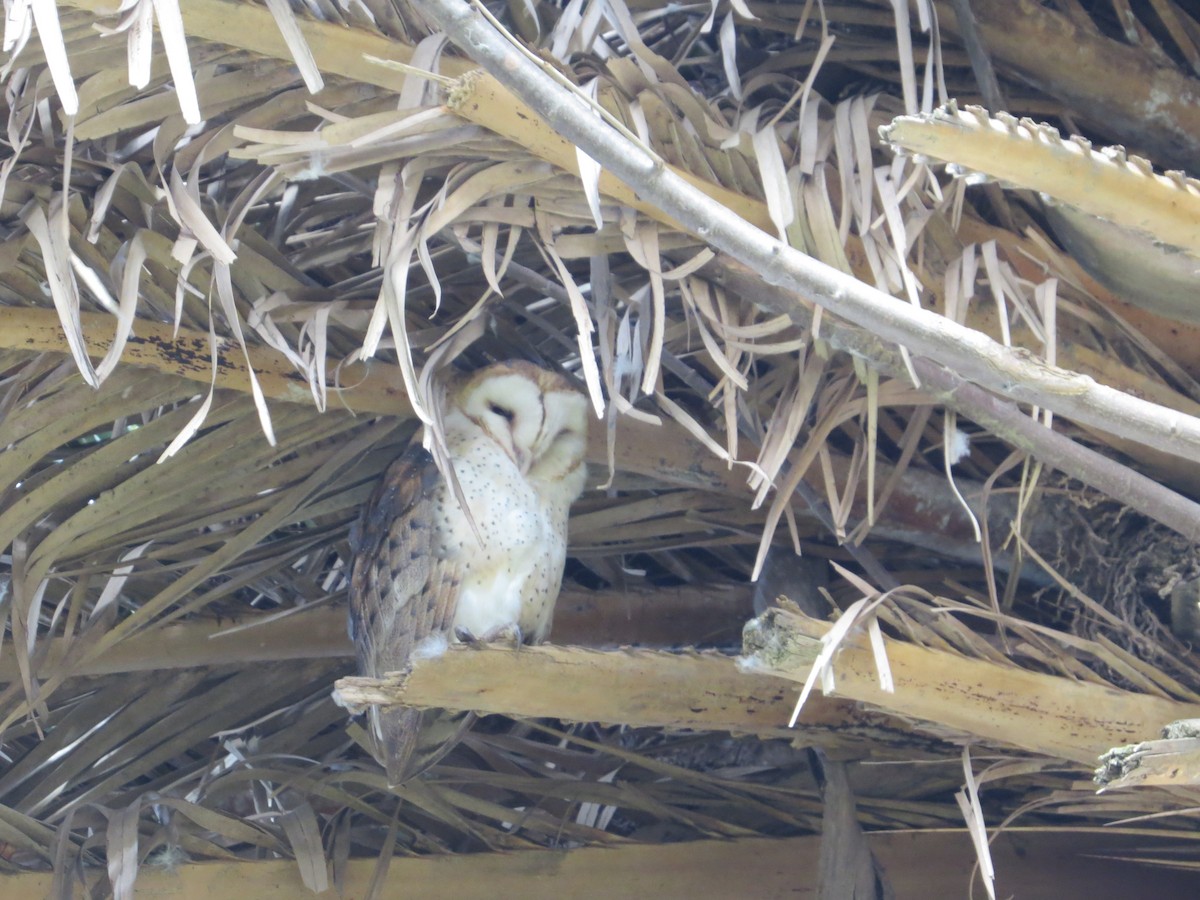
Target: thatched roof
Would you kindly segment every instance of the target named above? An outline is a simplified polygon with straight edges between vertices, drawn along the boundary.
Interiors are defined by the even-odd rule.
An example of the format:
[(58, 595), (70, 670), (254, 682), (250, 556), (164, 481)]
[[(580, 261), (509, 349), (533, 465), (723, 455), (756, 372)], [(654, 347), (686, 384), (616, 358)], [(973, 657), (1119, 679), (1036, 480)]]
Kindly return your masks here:
[[(634, 878), (670, 876), (657, 893), (730, 895), (737, 866), (759, 867), (761, 893), (875, 886), (867, 847), (899, 897), (963, 891), (990, 835), (999, 891), (1110, 894), (1156, 883), (1167, 896), (1195, 866), (1196, 735), (1183, 725), (1164, 743), (1108, 757), (1099, 794), (1091, 773), (1107, 749), (1159, 738), (1163, 725), (1200, 715), (1200, 554), (1200, 316), (1194, 308), (1200, 161), (1200, 20), (1180, 2), (671, 3), (632, 1), (488, 4), (495, 22), (457, 0), (328, 2), (138, 1), (117, 16), (93, 0), (11, 5), (0, 64), (8, 155), (0, 161), (0, 607), (0, 865), (27, 894), (69, 895), (81, 878), (123, 897), (156, 878), (303, 885), (381, 896), (453, 882), (458, 895), (537, 890), (532, 873), (554, 847), (558, 895), (633, 890)], [(331, 696), (353, 665), (344, 627), (349, 528), (384, 467), (415, 437), (439, 371), (525, 358), (574, 376), (594, 402), (590, 487), (571, 512), (570, 558), (550, 648), (454, 651), (384, 684), (342, 683), (341, 696), (494, 713), (426, 776), (389, 790), (360, 725)]]

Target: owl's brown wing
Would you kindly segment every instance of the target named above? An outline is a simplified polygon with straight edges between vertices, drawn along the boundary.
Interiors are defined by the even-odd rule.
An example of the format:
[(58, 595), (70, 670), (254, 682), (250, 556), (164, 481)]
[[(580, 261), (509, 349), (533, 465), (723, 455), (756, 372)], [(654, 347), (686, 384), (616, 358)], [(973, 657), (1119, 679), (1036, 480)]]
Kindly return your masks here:
[[(439, 558), (434, 514), (435, 496), (442, 477), (429, 453), (415, 444), (389, 466), (350, 536), (354, 553), (350, 591), (350, 628), (362, 674), (373, 677), (405, 668), (415, 648), (428, 637), (449, 634), (457, 604), (460, 580), (455, 568)], [(468, 714), (398, 708), (383, 710), (370, 709), (370, 726), (391, 784), (399, 784), (433, 764), (455, 744), (472, 719)]]

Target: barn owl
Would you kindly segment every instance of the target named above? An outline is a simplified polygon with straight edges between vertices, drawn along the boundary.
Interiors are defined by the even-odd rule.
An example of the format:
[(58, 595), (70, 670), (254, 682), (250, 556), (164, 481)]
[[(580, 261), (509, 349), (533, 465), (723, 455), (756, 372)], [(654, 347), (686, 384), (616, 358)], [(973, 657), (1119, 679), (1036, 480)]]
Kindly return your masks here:
[[(565, 563), (568, 509), (581, 492), (585, 481), (586, 400), (564, 377), (525, 362), (504, 362), (488, 367), (448, 385), (442, 417), (446, 446), (461, 493), (457, 495), (425, 450), (416, 444), (390, 465), (356, 525), (350, 595), (351, 628), (362, 673), (374, 677), (403, 668), (413, 655), (450, 640), (541, 642), (548, 636)], [(393, 785), (427, 768), (450, 749), (470, 723), (469, 715), (401, 708), (381, 711), (372, 707), (369, 724)], [(469, 518), (460, 505), (459, 496), (471, 511)]]

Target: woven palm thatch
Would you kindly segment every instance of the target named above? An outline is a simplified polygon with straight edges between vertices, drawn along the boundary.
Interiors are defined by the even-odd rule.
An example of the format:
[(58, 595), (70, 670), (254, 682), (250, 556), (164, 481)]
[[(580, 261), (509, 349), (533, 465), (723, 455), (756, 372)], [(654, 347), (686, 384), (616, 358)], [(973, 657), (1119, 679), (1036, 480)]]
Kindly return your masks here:
[[(1194, 867), (1194, 776), (1096, 794), (1090, 771), (1100, 753), (1200, 712), (1195, 624), (1200, 532), (1200, 360), (1192, 299), (1200, 190), (1180, 170), (1200, 173), (1200, 20), (1173, 2), (657, 3), (615, 0), (501, 5), (137, 0), (115, 15), (93, 0), (10, 2), (1, 63), (7, 154), (0, 162), (0, 608), (7, 624), (0, 662), (0, 868), (51, 872), (59, 896), (96, 866), (120, 898), (148, 865), (293, 857), (308, 888), (340, 885), (353, 858), (378, 858), (377, 890), (393, 856), (827, 834), (846, 811), (870, 832), (969, 828), (987, 874), (985, 828), (1060, 828), (1088, 853), (1098, 826), (1138, 819), (1118, 855)], [(383, 469), (415, 436), (440, 370), (525, 358), (572, 374), (594, 405), (590, 489), (572, 510), (570, 558), (554, 641), (591, 649), (449, 653), (428, 701), (495, 712), (427, 776), (392, 791), (331, 687), (352, 669), (343, 623), (350, 525)], [(512, 63), (489, 74), (458, 50), (463, 27), (486, 28)], [(753, 695), (755, 709), (702, 711), (678, 692), (718, 693)], [(799, 730), (787, 731), (787, 712), (807, 679), (851, 699), (810, 698)], [(507, 700), (450, 696), (474, 674), (514, 685)], [(556, 700), (538, 686), (578, 660), (582, 681)], [(786, 596), (747, 632), (745, 672), (733, 668), (743, 622)], [(969, 672), (978, 695), (939, 696), (937, 685)], [(652, 160), (629, 184), (611, 174), (642, 152)], [(823, 665), (849, 625), (841, 671)], [(738, 220), (760, 229), (757, 245), (738, 243)], [(830, 651), (796, 668), (795, 647)], [(573, 136), (607, 128), (596, 147)]]

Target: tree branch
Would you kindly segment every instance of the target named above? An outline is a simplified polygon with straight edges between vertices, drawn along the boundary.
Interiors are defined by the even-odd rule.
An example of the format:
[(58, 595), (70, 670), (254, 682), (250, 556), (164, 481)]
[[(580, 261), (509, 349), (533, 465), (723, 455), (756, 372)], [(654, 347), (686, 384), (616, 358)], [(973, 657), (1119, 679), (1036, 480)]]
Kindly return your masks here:
[(422, 8), (438, 20), (453, 41), (530, 106), (555, 129), (627, 184), (704, 240), (760, 274), (764, 283), (780, 286), (808, 298), (879, 336), (948, 367), (960, 376), (1020, 402), (1031, 403), (1100, 430), (1193, 459), (1200, 459), (1200, 420), (1094, 383), (1092, 378), (1041, 364), (928, 310), (915, 308), (797, 251), (731, 214), (728, 209), (685, 182), (637, 145), (617, 134), (575, 95), (546, 76), (539, 67), (516, 51), (479, 13), (462, 0), (427, 0)]
[[(573, 94), (552, 81), (461, 0), (430, 0), (428, 7), (459, 45), (561, 132), (649, 200), (749, 269), (754, 280), (804, 295), (869, 330), (873, 336), (902, 344), (929, 360), (913, 360), (920, 377), (928, 379), (941, 401), (1005, 436), (1034, 455), (1176, 529), (1191, 539), (1200, 538), (1200, 506), (1129, 470), (1031, 423), (1014, 407), (999, 403), (967, 382), (965, 378), (1015, 399), (1046, 408), (1105, 432), (1193, 459), (1200, 459), (1200, 420), (1095, 383), (1092, 378), (1042, 364), (934, 313), (908, 305), (772, 239), (684, 181), (603, 123)], [(797, 296), (786, 303), (790, 314), (804, 305)], [(878, 357), (857, 351), (874, 363)], [(844, 349), (857, 352), (848, 340)]]
[[(1087, 484), (1193, 540), (1200, 540), (1200, 505), (1128, 467), (1037, 423), (1014, 404), (1003, 400), (966, 381), (961, 375), (919, 356), (912, 361), (925, 390), (942, 403), (968, 417), (1012, 445), (1042, 460), (1045, 464)], [(805, 328), (812, 322), (812, 311), (783, 288), (759, 284), (756, 274), (736, 262), (718, 258), (725, 283), (742, 293), (752, 292), (759, 304), (772, 311), (790, 316), (795, 323)], [(905, 369), (900, 355), (871, 334), (839, 322), (826, 320), (820, 333), (833, 347), (870, 360), (879, 370), (894, 377), (905, 378)]]

